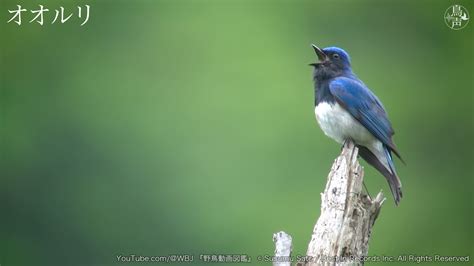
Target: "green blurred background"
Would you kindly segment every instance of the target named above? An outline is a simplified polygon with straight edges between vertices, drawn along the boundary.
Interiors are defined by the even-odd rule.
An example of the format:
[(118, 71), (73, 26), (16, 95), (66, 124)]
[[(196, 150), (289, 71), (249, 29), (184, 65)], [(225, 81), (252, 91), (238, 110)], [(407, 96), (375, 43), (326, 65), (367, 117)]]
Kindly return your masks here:
[[(307, 64), (316, 61), (310, 44), (343, 47), (351, 54), (354, 70), (385, 104), (396, 132), (395, 140), (408, 165), (396, 161), (404, 187), (404, 197), (399, 207), (395, 207), (384, 177), (366, 166), (366, 182), (372, 194), (383, 188), (388, 199), (373, 231), (369, 255), (473, 255), (472, 219), (473, 203), (473, 21), (461, 31), (449, 30), (443, 19), (444, 12), (451, 4), (460, 3), (474, 14), (473, 1), (190, 1), (23, 1), (1, 0), (1, 176), (0, 265), (103, 265), (116, 263), (116, 256), (133, 254), (151, 256), (174, 254), (194, 254), (197, 263), (201, 254), (249, 254), (256, 264), (257, 255), (273, 254), (272, 234), (283, 229), (294, 237), (294, 255), (304, 254), (319, 212), (320, 196), (330, 167), (341, 147), (323, 134), (314, 120), (312, 70)], [(24, 14), (22, 26), (7, 22), (17, 3), (30, 10), (42, 4), (51, 10), (45, 17), (45, 26), (29, 22), (32, 14)], [(61, 5), (71, 12), (86, 4), (91, 5), (90, 21), (81, 27), (77, 14), (64, 24), (50, 22)]]

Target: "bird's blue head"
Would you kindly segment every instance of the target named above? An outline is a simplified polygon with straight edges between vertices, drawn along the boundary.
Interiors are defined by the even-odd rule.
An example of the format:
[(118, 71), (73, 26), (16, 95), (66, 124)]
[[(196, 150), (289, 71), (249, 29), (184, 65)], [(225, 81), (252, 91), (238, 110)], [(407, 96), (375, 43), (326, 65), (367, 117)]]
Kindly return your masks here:
[(347, 52), (340, 48), (336, 47), (329, 47), (321, 49), (312, 43), (312, 46), (320, 62), (309, 64), (314, 67), (314, 80), (321, 80), (334, 78), (346, 74), (352, 74), (350, 58)]

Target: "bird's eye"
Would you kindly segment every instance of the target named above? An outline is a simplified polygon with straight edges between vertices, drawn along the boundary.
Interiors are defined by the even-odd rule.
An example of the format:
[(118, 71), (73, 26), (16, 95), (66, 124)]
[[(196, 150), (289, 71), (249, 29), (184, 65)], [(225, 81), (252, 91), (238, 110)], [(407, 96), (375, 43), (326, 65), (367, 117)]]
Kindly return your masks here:
[(339, 59), (341, 57), (337, 54), (333, 54), (333, 58), (335, 59)]

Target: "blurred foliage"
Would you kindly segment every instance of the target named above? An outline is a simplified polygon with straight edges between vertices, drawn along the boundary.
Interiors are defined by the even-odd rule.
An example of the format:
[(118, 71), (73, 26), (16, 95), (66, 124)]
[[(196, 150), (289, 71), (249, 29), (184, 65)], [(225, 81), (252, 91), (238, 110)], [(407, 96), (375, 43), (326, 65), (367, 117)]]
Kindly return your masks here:
[[(389, 197), (375, 226), (370, 245), (370, 255), (472, 255), (473, 101), (473, 21), (461, 31), (453, 31), (444, 24), (443, 16), (452, 1), (249, 1), (245, 0), (117, 1), (54, 1), (2, 0), (0, 5), (1, 55), (1, 177), (0, 265), (54, 265), (115, 264), (117, 255), (134, 254), (152, 256), (187, 253), (198, 254), (249, 254), (255, 262), (258, 255), (273, 254), (272, 234), (283, 229), (294, 237), (294, 254), (304, 254), (314, 223), (319, 215), (320, 193), (324, 187), (328, 170), (341, 148), (321, 132), (314, 119), (311, 68), (307, 65), (316, 59), (310, 44), (343, 47), (351, 54), (354, 70), (385, 104), (396, 131), (395, 140), (408, 165), (396, 163), (404, 186), (404, 198), (398, 208)], [(25, 14), (22, 26), (7, 22), (17, 3), (28, 9), (36, 8), (39, 2), (53, 11), (61, 6), (73, 11), (78, 5), (91, 4), (91, 17), (87, 24), (80, 28), (78, 17), (64, 24), (51, 24), (51, 12), (46, 26), (27, 22), (31, 14)], [(366, 183), (373, 195), (380, 189), (390, 196), (385, 179), (370, 167), (366, 167)], [(457, 1), (474, 14), (473, 1)]]

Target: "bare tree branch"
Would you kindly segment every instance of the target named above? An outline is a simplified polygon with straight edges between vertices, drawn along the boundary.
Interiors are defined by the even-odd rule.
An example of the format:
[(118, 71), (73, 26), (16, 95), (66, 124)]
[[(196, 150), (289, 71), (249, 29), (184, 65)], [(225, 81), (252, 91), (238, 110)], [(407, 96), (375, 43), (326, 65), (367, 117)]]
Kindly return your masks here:
[(364, 258), (368, 253), (368, 245), (374, 223), (379, 214), (382, 205), (385, 199), (381, 191), (374, 199), (370, 199), (367, 195), (362, 192), (364, 172), (357, 159), (358, 149), (352, 141), (347, 141), (344, 146), (340, 155), (335, 161), (328, 176), (326, 187), (324, 191), (321, 195), (321, 214), (313, 230), (311, 240), (308, 246), (306, 261), (300, 263), (306, 265), (364, 265)]
[(291, 258), (290, 258), (292, 250), (292, 237), (288, 234), (282, 231), (278, 232), (273, 235), (273, 240), (275, 243), (275, 255), (273, 263), (273, 265), (278, 266), (287, 266), (291, 265)]

